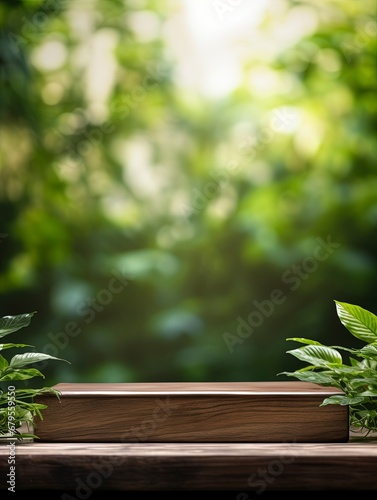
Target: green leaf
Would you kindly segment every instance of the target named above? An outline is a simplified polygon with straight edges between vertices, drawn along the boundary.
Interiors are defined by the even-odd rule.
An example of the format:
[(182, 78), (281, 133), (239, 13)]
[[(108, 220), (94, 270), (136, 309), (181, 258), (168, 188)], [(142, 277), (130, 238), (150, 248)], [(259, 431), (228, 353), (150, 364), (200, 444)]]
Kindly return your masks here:
[(373, 377), (372, 378), (368, 377), (366, 373), (363, 373), (363, 376), (360, 378), (356, 378), (358, 377), (353, 378), (352, 381), (354, 387), (361, 386), (369, 386), (376, 385), (377, 388), (377, 379)]
[(41, 353), (22, 353), (24, 354), (15, 355), (11, 360), (9, 364), (9, 368), (15, 369), (20, 368), (29, 364), (36, 363), (49, 359), (54, 360), (67, 361), (47, 354)]
[(297, 371), (295, 372), (286, 372), (280, 373), (285, 375), (294, 377), (301, 381), (315, 383), (322, 386), (336, 386), (336, 382), (331, 376), (320, 373), (313, 371)]
[(294, 350), (286, 351), (290, 354), (303, 361), (315, 366), (326, 367), (330, 364), (342, 364), (342, 357), (338, 351), (329, 347), (320, 345), (308, 345)]
[(0, 356), (0, 372), (4, 370), (8, 367), (8, 362), (1, 354)]
[(366, 398), (358, 396), (356, 397), (351, 397), (339, 395), (333, 395), (323, 400), (320, 406), (324, 406), (330, 404), (338, 404), (343, 406), (348, 405), (357, 405), (365, 401)]
[(36, 377), (40, 377), (45, 378), (43, 374), (37, 369), (33, 368), (29, 368), (31, 369), (18, 369), (12, 370), (9, 372), (7, 371), (5, 375), (0, 378), (0, 381), (17, 380), (25, 380), (30, 379)]
[(312, 345), (323, 345), (317, 341), (311, 340), (306, 338), (302, 338), (294, 337), (292, 338), (288, 338), (285, 340), (290, 341), (295, 341), (301, 343)]
[(363, 357), (377, 360), (377, 348), (376, 344), (368, 344), (358, 351), (358, 354)]
[(333, 373), (336, 374), (340, 375), (344, 377), (354, 377), (362, 374), (365, 370), (363, 370), (360, 366), (336, 365), (332, 367)]
[(349, 359), (351, 366), (355, 367), (355, 369), (358, 369), (360, 365), (360, 361), (354, 358), (350, 357)]
[(34, 346), (26, 344), (21, 344), (7, 343), (5, 344), (0, 344), (0, 351), (5, 350), (11, 348), (19, 348), (30, 347), (34, 347)]
[[(330, 405), (337, 405), (348, 406), (350, 426), (363, 428), (373, 432), (377, 431), (377, 316), (363, 308), (343, 302), (335, 301), (338, 315), (342, 323), (354, 337), (364, 341), (367, 345), (359, 349), (340, 346), (326, 346), (309, 339), (296, 337), (285, 339), (296, 341), (307, 345), (286, 352), (307, 363), (307, 366), (293, 372), (284, 372), (280, 373), (302, 381), (314, 383), (323, 386), (331, 386), (338, 389), (341, 394), (335, 394), (324, 399), (321, 406)], [(342, 355), (343, 350), (348, 354), (349, 365), (343, 364)]]
[(371, 312), (359, 306), (337, 301), (335, 301), (337, 313), (341, 322), (353, 336), (369, 344), (372, 343), (377, 342), (377, 316)]
[(377, 398), (377, 390), (373, 391), (372, 390), (368, 390), (358, 394), (361, 396), (366, 397), (370, 397)]
[(29, 325), (32, 317), (36, 312), (35, 310), (34, 312), (13, 316), (5, 316), (0, 319), (0, 338), (1, 338), (11, 333)]

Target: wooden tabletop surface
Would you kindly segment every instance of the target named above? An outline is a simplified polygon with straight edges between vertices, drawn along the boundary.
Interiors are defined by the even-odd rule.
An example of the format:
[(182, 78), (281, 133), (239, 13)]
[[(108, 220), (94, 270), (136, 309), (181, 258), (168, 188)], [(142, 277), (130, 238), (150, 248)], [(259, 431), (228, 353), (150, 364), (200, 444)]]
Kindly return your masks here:
[[(59, 383), (53, 387), (60, 392), (63, 397), (77, 397), (81, 396), (88, 397), (108, 396), (143, 395), (184, 395), (188, 396), (193, 395), (210, 395), (217, 396), (221, 394), (230, 395), (270, 395), (274, 398), (287, 395), (313, 395), (326, 397), (331, 394), (343, 393), (334, 387), (323, 387), (314, 383), (291, 380), (292, 381), (273, 381), (251, 382), (246, 381), (232, 382), (182, 382), (138, 383)], [(51, 395), (49, 396), (55, 399), (55, 396)]]
[(8, 490), (7, 478), (10, 471), (9, 457), (14, 459), (16, 490), (59, 490), (59, 498), (89, 498), (94, 492), (109, 491), (149, 492), (166, 491), (224, 491), (241, 492), (233, 498), (246, 499), (242, 492), (260, 493), (278, 491), (358, 491), (377, 491), (377, 439), (372, 437), (362, 442), (352, 434), (349, 442), (345, 443), (183, 443), (17, 443), (13, 450), (8, 443), (0, 443), (0, 489)]

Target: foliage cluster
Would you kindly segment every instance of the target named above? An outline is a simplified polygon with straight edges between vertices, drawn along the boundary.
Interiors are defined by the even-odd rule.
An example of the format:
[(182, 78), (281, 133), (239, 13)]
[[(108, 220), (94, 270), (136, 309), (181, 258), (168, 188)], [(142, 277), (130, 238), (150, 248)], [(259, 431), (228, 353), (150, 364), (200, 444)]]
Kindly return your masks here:
[[(320, 385), (338, 388), (343, 394), (330, 396), (323, 401), (322, 405), (336, 404), (349, 406), (349, 412), (350, 426), (352, 430), (366, 432), (366, 436), (372, 432), (377, 432), (377, 315), (359, 306), (339, 301), (335, 301), (337, 313), (341, 322), (353, 336), (362, 341), (364, 345), (358, 348), (350, 348), (339, 346), (330, 346), (324, 345), (317, 341), (304, 338), (287, 338), (305, 345), (287, 352), (308, 365), (293, 372), (283, 372), (288, 376), (295, 377), (301, 381), (312, 382)], [(346, 353), (348, 363), (343, 359)]]
[[(51, 387), (34, 388), (17, 385), (19, 381), (28, 381), (36, 377), (46, 378), (41, 371), (34, 367), (30, 368), (29, 365), (37, 364), (47, 360), (63, 360), (44, 353), (32, 352), (23, 352), (15, 355), (9, 361), (0, 353), (0, 436), (9, 436), (15, 439), (34, 438), (38, 437), (35, 433), (35, 425), (36, 417), (43, 418), (42, 413), (46, 406), (35, 401), (36, 397), (47, 392), (59, 397), (59, 392)], [(0, 339), (20, 329), (29, 325), (32, 317), (36, 313), (32, 312), (13, 316), (5, 316), (0, 319)], [(0, 348), (1, 352), (8, 349), (22, 350), (33, 346), (22, 343), (1, 343)]]

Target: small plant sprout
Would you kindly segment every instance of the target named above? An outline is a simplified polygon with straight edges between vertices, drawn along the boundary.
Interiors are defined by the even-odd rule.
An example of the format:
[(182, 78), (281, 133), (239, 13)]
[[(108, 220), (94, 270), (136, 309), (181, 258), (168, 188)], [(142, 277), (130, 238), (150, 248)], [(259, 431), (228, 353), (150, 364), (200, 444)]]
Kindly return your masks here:
[[(334, 300), (337, 314), (341, 322), (353, 336), (365, 343), (360, 349), (337, 346), (327, 346), (316, 341), (304, 338), (289, 338), (285, 340), (298, 342), (306, 345), (286, 352), (307, 363), (307, 366), (293, 372), (282, 372), (281, 374), (297, 378), (301, 381), (315, 383), (321, 386), (337, 387), (343, 394), (330, 396), (323, 400), (321, 406), (332, 404), (349, 405), (349, 421), (350, 429), (361, 432), (365, 438), (371, 433), (377, 432), (377, 316), (371, 312), (359, 306)], [(347, 363), (342, 359), (347, 356)]]
[[(21, 440), (25, 438), (39, 438), (34, 433), (35, 417), (42, 419), (42, 411), (47, 407), (34, 401), (35, 396), (48, 392), (60, 397), (59, 392), (50, 387), (45, 387), (36, 389), (16, 387), (19, 382), (38, 377), (46, 378), (37, 368), (28, 367), (32, 364), (51, 359), (51, 360), (68, 361), (42, 353), (27, 352), (15, 355), (8, 360), (0, 353), (0, 436), (10, 436), (14, 439)], [(11, 316), (0, 317), (0, 339), (30, 324), (31, 319), (35, 312)], [(21, 349), (32, 347), (28, 344), (2, 343), (0, 347), (0, 352), (9, 349)], [(34, 432), (22, 432), (23, 427)]]

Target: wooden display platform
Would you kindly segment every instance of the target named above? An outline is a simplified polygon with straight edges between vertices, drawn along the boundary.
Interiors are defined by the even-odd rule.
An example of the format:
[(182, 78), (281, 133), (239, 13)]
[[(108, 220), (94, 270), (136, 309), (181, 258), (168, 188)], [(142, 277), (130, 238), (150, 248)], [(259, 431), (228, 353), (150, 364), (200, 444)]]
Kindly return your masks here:
[(62, 383), (53, 387), (61, 393), (60, 400), (52, 395), (38, 396), (37, 401), (48, 406), (43, 412), (43, 420), (36, 422), (36, 432), (41, 442), (152, 443), (309, 443), (346, 442), (349, 438), (348, 407), (337, 405), (320, 406), (324, 398), (341, 392), (333, 388), (324, 388), (314, 384), (297, 381), (282, 382), (162, 383)]
[[(127, 492), (126, 498), (133, 498), (130, 493), (155, 492), (172, 493), (175, 498), (182, 498), (181, 492), (218, 492), (213, 498), (224, 498), (223, 493), (230, 490), (230, 500), (249, 500), (263, 493), (262, 497), (270, 492), (289, 491), (306, 492), (321, 491), (345, 491), (377, 492), (377, 442), (359, 442), (350, 440), (346, 443), (147, 443), (60, 443), (36, 443), (16, 445), (15, 460), (15, 493), (48, 490), (48, 499), (71, 500), (97, 498), (97, 493), (110, 492), (106, 498), (114, 498), (114, 492)], [(6, 481), (10, 470), (8, 446), (3, 443), (0, 447), (0, 490), (6, 490), (9, 486)], [(137, 498), (152, 498), (150, 495)]]

